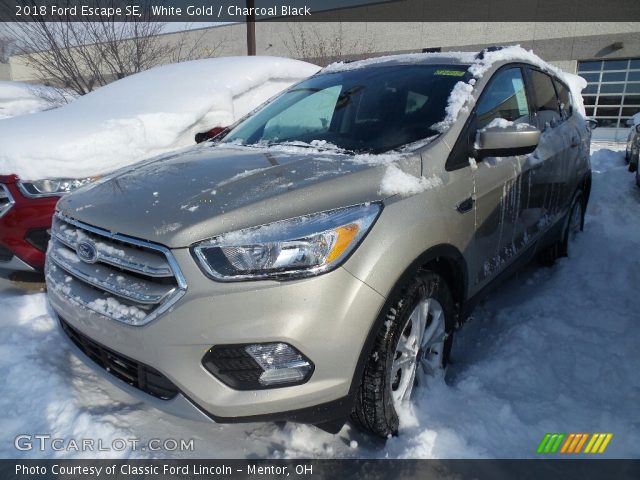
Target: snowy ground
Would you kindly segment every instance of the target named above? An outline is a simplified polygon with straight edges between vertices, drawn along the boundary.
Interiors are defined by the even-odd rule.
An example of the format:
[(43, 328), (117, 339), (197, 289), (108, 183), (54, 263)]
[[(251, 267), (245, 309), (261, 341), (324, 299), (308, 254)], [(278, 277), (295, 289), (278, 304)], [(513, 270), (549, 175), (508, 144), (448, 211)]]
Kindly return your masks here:
[[(637, 296), (640, 292), (640, 194), (624, 164), (619, 146), (601, 145), (594, 148), (592, 160), (594, 173), (593, 192), (584, 232), (578, 240), (573, 258), (560, 260), (552, 269), (530, 266), (500, 288), (479, 308), (457, 338), (446, 381), (436, 381), (428, 392), (418, 391), (417, 408), (404, 413), (402, 435), (385, 443), (374, 441), (346, 426), (336, 437), (308, 426), (264, 424), (232, 425), (201, 424), (170, 417), (134, 401), (71, 357), (46, 305), (44, 294), (32, 287), (27, 291), (0, 280), (0, 394), (1, 430), (0, 457), (74, 456), (65, 452), (18, 452), (12, 442), (17, 434), (51, 433), (54, 437), (115, 439), (194, 438), (195, 451), (173, 456), (214, 457), (387, 457), (391, 458), (536, 457), (535, 450), (545, 432), (612, 432), (614, 436), (604, 456), (640, 458), (640, 306)], [(149, 452), (127, 451), (86, 456), (149, 456)]]

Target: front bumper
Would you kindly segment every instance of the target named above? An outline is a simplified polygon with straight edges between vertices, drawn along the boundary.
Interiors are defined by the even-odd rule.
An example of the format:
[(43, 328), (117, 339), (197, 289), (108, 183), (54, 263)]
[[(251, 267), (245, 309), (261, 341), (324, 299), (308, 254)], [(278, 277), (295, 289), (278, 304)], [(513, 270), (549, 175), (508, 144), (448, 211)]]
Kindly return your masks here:
[(0, 247), (11, 255), (3, 255), (0, 261), (0, 269), (12, 271), (40, 271), (44, 268), (45, 258), (45, 247), (38, 242), (33, 242), (34, 234), (41, 240), (41, 234), (50, 228), (53, 214), (59, 197), (36, 198), (34, 199), (25, 197), (17, 186), (18, 178), (13, 175), (10, 176), (0, 176), (0, 182), (9, 192), (13, 200), (13, 204), (0, 218)]
[[(91, 340), (120, 354), (158, 370), (177, 387), (179, 394), (171, 400), (159, 400), (137, 390), (136, 395), (145, 397), (157, 407), (183, 417), (194, 418), (201, 414), (220, 422), (257, 421), (270, 419), (299, 421), (305, 423), (323, 423), (345, 415), (350, 405), (347, 398), (352, 393), (352, 382), (360, 354), (370, 329), (386, 299), (342, 268), (318, 277), (284, 282), (269, 281), (230, 283), (217, 283), (204, 276), (186, 248), (173, 253), (187, 281), (188, 291), (169, 311), (145, 326), (136, 327), (124, 324), (73, 303), (58, 290), (50, 288), (48, 294), (53, 308), (62, 319)], [(309, 381), (301, 385), (262, 390), (241, 391), (230, 388), (215, 377), (202, 366), (202, 358), (213, 345), (277, 342), (281, 341), (291, 344), (314, 362), (315, 370)], [(118, 381), (128, 391), (137, 389)]]

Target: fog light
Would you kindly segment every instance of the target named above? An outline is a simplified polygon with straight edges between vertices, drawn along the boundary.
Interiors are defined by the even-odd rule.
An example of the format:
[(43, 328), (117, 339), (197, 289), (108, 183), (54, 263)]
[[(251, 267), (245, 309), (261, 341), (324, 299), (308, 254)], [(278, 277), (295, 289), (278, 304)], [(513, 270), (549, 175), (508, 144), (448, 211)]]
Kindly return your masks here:
[(245, 349), (261, 367), (264, 371), (259, 378), (259, 382), (263, 385), (267, 386), (285, 383), (296, 383), (304, 380), (312, 368), (310, 363), (290, 345), (283, 343), (276, 343), (274, 344), (258, 344), (245, 347)]
[(310, 378), (314, 368), (313, 363), (291, 345), (281, 342), (274, 343), (235, 345), (220, 345), (212, 347), (205, 355), (202, 360), (203, 366), (217, 378), (230, 387), (239, 390), (256, 390), (297, 385), (305, 382)]

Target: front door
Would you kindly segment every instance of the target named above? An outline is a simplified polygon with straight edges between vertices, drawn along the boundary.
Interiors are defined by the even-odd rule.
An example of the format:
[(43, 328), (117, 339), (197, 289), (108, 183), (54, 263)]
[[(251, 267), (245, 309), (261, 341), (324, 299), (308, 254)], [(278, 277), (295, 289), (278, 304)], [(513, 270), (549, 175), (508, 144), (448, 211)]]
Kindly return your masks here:
[[(473, 174), (475, 198), (475, 213), (476, 231), (472, 249), (470, 270), (472, 285), (479, 290), (505, 268), (528, 243), (528, 239), (522, 225), (523, 217), (527, 217), (532, 186), (531, 169), (526, 155), (503, 157), (487, 157), (477, 161)], [(513, 128), (513, 124), (529, 124), (531, 120), (529, 102), (525, 86), (523, 69), (519, 66), (511, 66), (497, 71), (479, 98), (470, 126), (472, 133), (487, 127), (506, 127)]]

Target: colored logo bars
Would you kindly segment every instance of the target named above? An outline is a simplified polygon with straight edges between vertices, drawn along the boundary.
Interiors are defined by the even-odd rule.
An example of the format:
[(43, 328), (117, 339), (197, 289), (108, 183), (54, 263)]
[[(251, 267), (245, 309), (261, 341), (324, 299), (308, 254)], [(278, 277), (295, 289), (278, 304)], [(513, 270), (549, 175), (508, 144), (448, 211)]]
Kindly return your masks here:
[(537, 454), (577, 454), (581, 453), (588, 454), (603, 454), (613, 436), (613, 433), (571, 433), (567, 434), (563, 433), (546, 433), (537, 449)]

